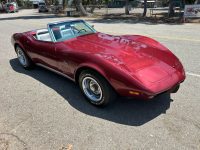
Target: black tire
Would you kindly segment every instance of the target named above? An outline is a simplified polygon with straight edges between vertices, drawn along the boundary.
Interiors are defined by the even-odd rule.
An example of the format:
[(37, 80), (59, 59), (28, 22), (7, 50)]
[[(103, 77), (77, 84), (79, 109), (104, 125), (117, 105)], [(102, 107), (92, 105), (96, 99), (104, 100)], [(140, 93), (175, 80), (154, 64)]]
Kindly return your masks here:
[(176, 86), (169, 91), (172, 93), (177, 93), (178, 89), (179, 91), (180, 85), (178, 85)]
[[(31, 60), (24, 51), (18, 44), (15, 48), (19, 62), (23, 67), (23, 68), (27, 69), (31, 69), (33, 66), (33, 62)], [(24, 62), (24, 63), (21, 62), (19, 57), (20, 53), (19, 55), (20, 52), (22, 56), (23, 54)]]
[[(83, 94), (90, 103), (96, 106), (104, 106), (110, 103), (116, 99), (116, 93), (109, 83), (108, 83), (106, 79), (96, 72), (91, 70), (84, 70), (84, 72), (83, 70), (79, 76), (79, 85), (81, 90)], [(97, 82), (101, 89), (102, 95), (101, 99), (97, 101), (92, 100), (89, 96), (88, 98), (88, 96), (83, 89), (83, 83), (84, 79), (88, 78), (88, 77), (93, 79)]]

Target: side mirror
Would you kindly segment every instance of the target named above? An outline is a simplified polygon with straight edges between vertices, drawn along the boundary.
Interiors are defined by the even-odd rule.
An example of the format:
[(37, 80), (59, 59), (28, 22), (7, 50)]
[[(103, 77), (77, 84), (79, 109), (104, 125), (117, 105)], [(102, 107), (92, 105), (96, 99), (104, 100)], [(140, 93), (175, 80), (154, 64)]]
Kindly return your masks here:
[(91, 25), (92, 28), (94, 28), (94, 25)]

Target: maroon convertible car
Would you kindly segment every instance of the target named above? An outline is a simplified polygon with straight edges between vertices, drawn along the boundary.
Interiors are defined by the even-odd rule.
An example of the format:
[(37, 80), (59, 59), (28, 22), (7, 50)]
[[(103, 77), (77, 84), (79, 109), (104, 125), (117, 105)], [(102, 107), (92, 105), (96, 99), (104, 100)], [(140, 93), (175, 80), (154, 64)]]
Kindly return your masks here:
[(177, 57), (168, 49), (155, 40), (144, 36), (136, 35), (125, 35), (117, 36), (101, 33), (94, 30), (94, 28), (82, 20), (69, 20), (67, 21), (63, 21), (50, 23), (47, 25), (47, 29), (34, 30), (22, 33), (15, 33), (12, 37), (12, 43), (14, 47), (21, 65), (26, 69), (31, 68), (34, 64), (41, 66), (66, 77), (78, 83), (85, 97), (94, 105), (105, 105), (115, 99), (117, 95), (128, 97), (136, 97), (146, 99), (150, 99), (161, 93), (168, 91), (174, 93), (178, 91), (180, 83), (184, 81), (185, 77), (185, 73), (182, 65)]

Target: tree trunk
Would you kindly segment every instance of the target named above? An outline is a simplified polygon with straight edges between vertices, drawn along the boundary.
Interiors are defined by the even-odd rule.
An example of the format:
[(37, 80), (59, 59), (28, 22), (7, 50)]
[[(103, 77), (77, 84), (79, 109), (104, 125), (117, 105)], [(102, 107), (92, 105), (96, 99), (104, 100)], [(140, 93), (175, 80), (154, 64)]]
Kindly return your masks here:
[(174, 8), (173, 10), (174, 7), (173, 0), (169, 0), (169, 14), (170, 18), (172, 16), (174, 16)]
[(95, 9), (95, 6), (92, 6), (90, 10), (90, 13), (93, 13)]
[(47, 0), (45, 0), (46, 5), (49, 5), (49, 1)]
[(90, 9), (90, 13), (93, 13), (95, 9), (96, 1), (97, 0), (92, 0), (91, 6), (92, 5)]
[(129, 15), (129, 0), (126, 0), (125, 9), (125, 14), (128, 15)]
[(63, 9), (64, 11), (67, 7), (67, 0), (63, 0), (62, 2), (63, 6)]
[(144, 0), (144, 6), (143, 17), (146, 17), (147, 9), (147, 0)]
[(77, 0), (76, 3), (77, 1), (77, 5), (78, 11), (79, 11), (81, 16), (87, 16), (88, 14), (83, 6), (82, 1), (83, 0)]

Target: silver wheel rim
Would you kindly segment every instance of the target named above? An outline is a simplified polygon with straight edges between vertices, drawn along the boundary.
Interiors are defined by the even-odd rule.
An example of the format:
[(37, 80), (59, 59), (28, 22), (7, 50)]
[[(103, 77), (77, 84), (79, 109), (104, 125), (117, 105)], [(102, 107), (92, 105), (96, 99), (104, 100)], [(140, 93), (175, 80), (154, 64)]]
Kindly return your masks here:
[(97, 102), (101, 101), (102, 97), (102, 90), (100, 86), (96, 80), (94, 78), (90, 77), (85, 77), (82, 81), (82, 87), (85, 94), (91, 101)]
[(19, 61), (21, 65), (26, 66), (27, 64), (26, 57), (22, 49), (18, 47), (17, 48), (17, 56)]

